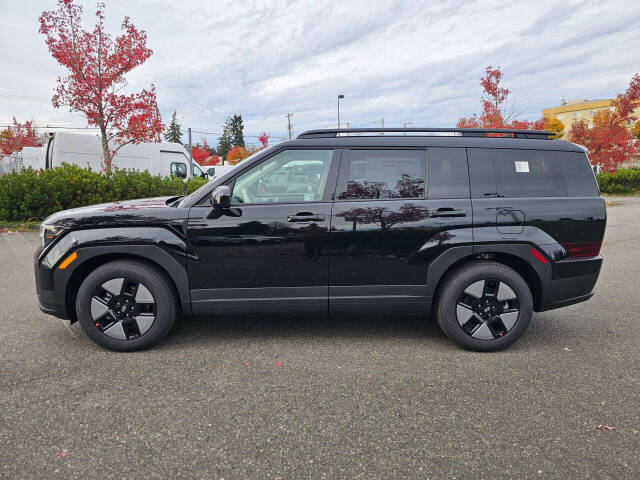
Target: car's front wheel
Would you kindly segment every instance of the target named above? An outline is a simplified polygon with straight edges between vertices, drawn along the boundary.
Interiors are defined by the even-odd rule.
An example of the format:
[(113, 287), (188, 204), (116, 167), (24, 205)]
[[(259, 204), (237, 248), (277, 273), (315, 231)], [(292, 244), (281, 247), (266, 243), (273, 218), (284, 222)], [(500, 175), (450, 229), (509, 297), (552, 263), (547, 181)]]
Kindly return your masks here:
[(439, 295), (436, 316), (439, 325), (445, 334), (466, 348), (478, 351), (492, 351), (501, 349), (511, 344), (521, 337), (528, 327), (533, 313), (533, 302), (530, 288), (524, 279), (515, 271), (506, 265), (494, 262), (482, 261), (463, 265), (447, 276)]
[(101, 266), (88, 275), (79, 288), (76, 300), (76, 311), (79, 323), (87, 335), (98, 344), (112, 350), (127, 351), (143, 349), (151, 346), (163, 339), (177, 320), (177, 302), (173, 287), (165, 275), (146, 263), (127, 260), (109, 262)]

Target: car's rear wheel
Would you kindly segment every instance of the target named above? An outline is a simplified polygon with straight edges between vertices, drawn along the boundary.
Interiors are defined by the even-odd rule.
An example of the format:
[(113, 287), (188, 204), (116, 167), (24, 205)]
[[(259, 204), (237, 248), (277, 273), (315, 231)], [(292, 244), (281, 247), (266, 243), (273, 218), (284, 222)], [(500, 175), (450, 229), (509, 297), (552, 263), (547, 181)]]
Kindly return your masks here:
[(79, 288), (76, 301), (76, 310), (79, 323), (87, 335), (98, 344), (109, 349), (123, 351), (144, 349), (157, 343), (167, 334), (175, 322), (177, 315), (177, 300), (172, 286), (164, 274), (147, 264), (128, 260), (111, 262), (101, 266), (88, 275)]
[(533, 313), (533, 302), (531, 292), (526, 282), (516, 271), (505, 265), (494, 262), (482, 261), (464, 265), (451, 273), (445, 280), (439, 296), (436, 315), (439, 326), (451, 338), (467, 349), (479, 351), (495, 351), (506, 347), (521, 337), (528, 327)]

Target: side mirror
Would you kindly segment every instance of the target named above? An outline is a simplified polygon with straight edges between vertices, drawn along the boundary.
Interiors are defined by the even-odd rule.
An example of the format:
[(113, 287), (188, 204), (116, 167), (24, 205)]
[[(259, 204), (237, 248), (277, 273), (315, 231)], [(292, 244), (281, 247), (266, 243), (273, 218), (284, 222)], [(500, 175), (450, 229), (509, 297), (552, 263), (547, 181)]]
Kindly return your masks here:
[(219, 209), (229, 209), (231, 206), (231, 188), (225, 185), (220, 185), (213, 190), (211, 194), (211, 203), (212, 207)]
[(215, 168), (213, 167), (209, 168), (208, 168), (207, 172), (210, 178), (215, 176)]

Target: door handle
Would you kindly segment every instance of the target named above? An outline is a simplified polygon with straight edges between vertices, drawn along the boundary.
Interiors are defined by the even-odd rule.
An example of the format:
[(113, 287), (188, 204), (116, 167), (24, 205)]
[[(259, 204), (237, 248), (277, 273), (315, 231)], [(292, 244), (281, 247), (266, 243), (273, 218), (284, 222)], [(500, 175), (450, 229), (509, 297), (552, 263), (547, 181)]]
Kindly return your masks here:
[(466, 210), (458, 210), (451, 208), (444, 207), (446, 208), (439, 208), (435, 210), (429, 210), (429, 217), (462, 217), (466, 216)]
[(300, 212), (299, 214), (287, 216), (287, 222), (306, 222), (325, 221), (325, 215), (316, 215), (312, 213), (308, 212)]

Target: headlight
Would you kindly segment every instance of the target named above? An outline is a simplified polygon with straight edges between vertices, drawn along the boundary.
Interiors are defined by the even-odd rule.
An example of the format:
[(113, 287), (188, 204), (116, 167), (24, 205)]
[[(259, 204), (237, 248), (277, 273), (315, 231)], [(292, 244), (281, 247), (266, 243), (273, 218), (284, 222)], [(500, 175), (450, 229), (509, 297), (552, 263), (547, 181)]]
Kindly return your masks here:
[(59, 226), (40, 224), (40, 235), (43, 247), (45, 247), (52, 243), (64, 230), (64, 228)]

